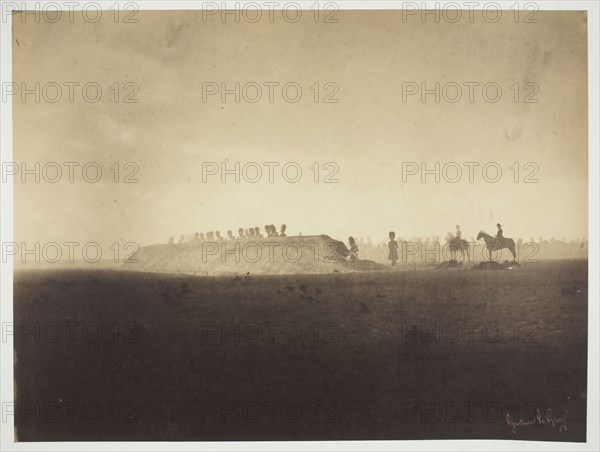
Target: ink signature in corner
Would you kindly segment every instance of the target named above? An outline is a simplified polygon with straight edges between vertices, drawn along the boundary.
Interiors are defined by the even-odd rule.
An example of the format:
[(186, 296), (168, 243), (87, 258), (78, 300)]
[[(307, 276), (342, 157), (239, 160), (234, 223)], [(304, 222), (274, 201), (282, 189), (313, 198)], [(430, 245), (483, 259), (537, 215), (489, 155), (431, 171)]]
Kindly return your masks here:
[(552, 409), (548, 408), (544, 416), (536, 407), (536, 415), (532, 417), (524, 419), (525, 418), (520, 418), (517, 420), (513, 420), (509, 414), (506, 415), (507, 424), (512, 427), (512, 431), (515, 435), (517, 432), (517, 427), (522, 427), (537, 424), (543, 425), (544, 424), (548, 424), (554, 427), (558, 427), (560, 433), (567, 431), (567, 411), (566, 409), (563, 417), (554, 417)]

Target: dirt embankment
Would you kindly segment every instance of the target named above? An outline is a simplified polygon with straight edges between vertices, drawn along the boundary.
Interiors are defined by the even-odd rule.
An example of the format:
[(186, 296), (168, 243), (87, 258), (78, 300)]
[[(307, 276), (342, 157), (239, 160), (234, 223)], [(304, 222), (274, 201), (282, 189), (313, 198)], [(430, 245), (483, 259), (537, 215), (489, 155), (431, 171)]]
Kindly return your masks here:
[(202, 275), (246, 274), (306, 274), (381, 270), (386, 267), (371, 261), (363, 260), (352, 262), (346, 259), (347, 249), (343, 242), (337, 241), (326, 235), (312, 236), (279, 237), (207, 242), (193, 241), (183, 244), (167, 244), (142, 247), (123, 265), (124, 269), (150, 272), (195, 274)]

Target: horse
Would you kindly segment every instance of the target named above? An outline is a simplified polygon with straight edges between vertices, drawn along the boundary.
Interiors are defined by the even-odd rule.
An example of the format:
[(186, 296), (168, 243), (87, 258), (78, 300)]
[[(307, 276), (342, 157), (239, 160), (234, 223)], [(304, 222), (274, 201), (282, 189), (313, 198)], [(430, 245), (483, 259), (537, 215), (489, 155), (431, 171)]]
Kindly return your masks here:
[(466, 254), (468, 257), (469, 244), (466, 240), (453, 236), (452, 234), (448, 234), (446, 238), (447, 243), (450, 251), (452, 260), (456, 261), (457, 254), (460, 250), (461, 254), (461, 261), (464, 261)]
[(499, 245), (496, 238), (490, 235), (483, 231), (480, 231), (477, 237), (477, 240), (484, 239), (489, 255), (489, 260), (492, 261), (492, 251), (501, 250), (505, 248), (509, 249), (513, 256), (513, 262), (516, 261), (515, 241), (511, 238), (501, 238)]

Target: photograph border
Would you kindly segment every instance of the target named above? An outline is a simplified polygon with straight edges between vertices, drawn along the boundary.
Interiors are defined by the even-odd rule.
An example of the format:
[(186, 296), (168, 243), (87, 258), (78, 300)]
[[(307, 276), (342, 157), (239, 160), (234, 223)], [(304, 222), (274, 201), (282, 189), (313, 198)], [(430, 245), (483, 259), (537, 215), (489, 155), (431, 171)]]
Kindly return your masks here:
[[(598, 126), (600, 122), (599, 69), (599, 18), (600, 4), (597, 0), (585, 1), (509, 1), (497, 2), (480, 1), (481, 5), (496, 3), (506, 10), (511, 6), (535, 3), (542, 10), (587, 10), (588, 28), (588, 231), (589, 242), (588, 273), (589, 282), (588, 301), (587, 423), (587, 443), (505, 440), (432, 440), (354, 441), (192, 442), (181, 441), (163, 442), (14, 442), (14, 418), (4, 418), (4, 405), (14, 403), (13, 384), (13, 339), (4, 326), (13, 323), (13, 261), (11, 256), (6, 263), (0, 263), (0, 321), (2, 325), (2, 340), (0, 344), (0, 400), (2, 404), (2, 421), (0, 425), (0, 450), (8, 452), (17, 451), (168, 451), (175, 450), (226, 451), (233, 450), (256, 451), (273, 451), (278, 450), (297, 451), (310, 450), (314, 451), (403, 450), (428, 451), (432, 450), (465, 451), (489, 450), (494, 451), (518, 450), (527, 451), (600, 451), (599, 434), (599, 342), (600, 312), (599, 272), (600, 252), (599, 243), (600, 143)], [(18, 4), (20, 9), (33, 10), (37, 5), (50, 3), (62, 6), (66, 11), (69, 1), (1, 1), (0, 42), (0, 78), (3, 84), (12, 82), (12, 22), (4, 19), (7, 5)], [(418, 4), (421, 8), (432, 9), (448, 4), (463, 6), (474, 2), (448, 1), (443, 0), (407, 2), (391, 1), (333, 1), (299, 0), (294, 2), (283, 1), (278, 4), (295, 3), (301, 5), (302, 9), (334, 3), (342, 10), (356, 9), (365, 10), (399, 9), (408, 4)], [(210, 2), (192, 1), (110, 1), (83, 2), (77, 4), (97, 3), (107, 10), (116, 4), (134, 3), (142, 10), (197, 10), (207, 3), (217, 4), (227, 9), (250, 3), (265, 6), (272, 2), (238, 0)], [(14, 189), (11, 181), (0, 185), (0, 239), (3, 243), (13, 241)], [(9, 95), (7, 101), (0, 104), (0, 155), (3, 162), (13, 160), (12, 101)]]

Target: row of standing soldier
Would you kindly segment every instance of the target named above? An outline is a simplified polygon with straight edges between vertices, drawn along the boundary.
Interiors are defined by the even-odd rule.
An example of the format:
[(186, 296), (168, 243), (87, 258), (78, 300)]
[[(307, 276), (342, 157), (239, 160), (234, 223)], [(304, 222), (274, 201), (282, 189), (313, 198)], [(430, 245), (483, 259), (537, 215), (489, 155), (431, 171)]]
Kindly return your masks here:
[[(392, 261), (391, 266), (395, 266), (398, 259), (398, 244), (395, 238), (396, 235), (394, 231), (389, 231), (389, 237), (390, 241), (388, 243), (389, 252), (388, 255), (388, 260)], [(461, 241), (462, 233), (458, 224), (456, 227), (456, 235), (453, 237)]]
[[(212, 231), (205, 233), (195, 233), (190, 242), (208, 242), (230, 240), (238, 240), (269, 237), (287, 237), (285, 224), (281, 225), (280, 231), (278, 232), (275, 226), (273, 224), (264, 226), (265, 234), (261, 234), (260, 228), (258, 226), (253, 228), (251, 227), (247, 229), (239, 228), (237, 237), (233, 234), (232, 230), (228, 230), (226, 237), (221, 236), (220, 231)], [(181, 244), (186, 243), (185, 237), (181, 235), (178, 243)], [(168, 243), (172, 245), (175, 239), (171, 237)]]

